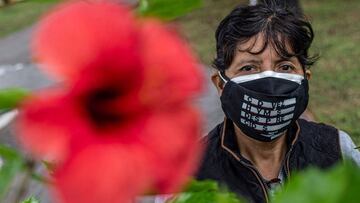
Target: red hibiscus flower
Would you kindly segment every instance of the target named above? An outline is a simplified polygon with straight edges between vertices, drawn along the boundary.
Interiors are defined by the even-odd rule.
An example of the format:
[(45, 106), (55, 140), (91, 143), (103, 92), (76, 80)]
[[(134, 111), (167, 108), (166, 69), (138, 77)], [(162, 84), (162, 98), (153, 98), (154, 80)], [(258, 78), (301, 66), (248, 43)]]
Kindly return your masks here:
[(184, 42), (158, 22), (145, 20), (140, 21), (135, 19), (126, 8), (116, 4), (100, 2), (94, 3), (76, 2), (62, 6), (49, 15), (41, 22), (33, 43), (35, 58), (41, 63), (44, 70), (65, 81), (60, 87), (35, 94), (23, 103), (22, 110), (18, 121), (19, 137), (24, 146), (37, 157), (53, 160), (57, 163), (54, 173), (54, 191), (60, 202), (129, 202), (134, 196), (148, 191), (171, 192), (178, 191), (195, 169), (201, 153), (202, 148), (199, 143), (200, 133), (200, 116), (191, 104), (192, 97), (200, 91), (202, 78), (195, 59)]

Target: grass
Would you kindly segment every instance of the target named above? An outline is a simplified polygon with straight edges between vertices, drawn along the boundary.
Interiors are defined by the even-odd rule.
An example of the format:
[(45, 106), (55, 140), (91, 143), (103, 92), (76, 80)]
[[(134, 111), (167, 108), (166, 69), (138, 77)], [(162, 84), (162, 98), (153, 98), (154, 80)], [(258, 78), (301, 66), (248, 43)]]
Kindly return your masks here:
[(0, 8), (0, 37), (4, 37), (16, 31), (20, 30), (25, 27), (32, 25), (39, 17), (55, 3), (55, 0), (26, 0), (4, 7)]
[(360, 2), (357, 0), (349, 0), (345, 1), (337, 0), (304, 0), (303, 5), (312, 22), (316, 34), (313, 49), (313, 51), (319, 52), (321, 57), (317, 64), (313, 68), (313, 78), (311, 81), (311, 102), (310, 106), (316, 116), (317, 120), (334, 125), (350, 134), (358, 145), (360, 142), (360, 82), (360, 47), (358, 46), (360, 43), (360, 13), (358, 12), (360, 8)]
[[(335, 126), (349, 133), (353, 138), (357, 144), (360, 144), (360, 49), (360, 12), (360, 0), (301, 0), (305, 12), (309, 17), (313, 25), (315, 32), (315, 38), (312, 51), (320, 53), (321, 58), (312, 68), (313, 76), (310, 82), (310, 108), (314, 114), (317, 121), (327, 123)], [(181, 26), (182, 31), (200, 57), (203, 63), (210, 65), (215, 53), (215, 45), (214, 34), (216, 27), (220, 21), (233, 7), (240, 2), (237, 0), (206, 0), (204, 7), (183, 17), (178, 20)]]

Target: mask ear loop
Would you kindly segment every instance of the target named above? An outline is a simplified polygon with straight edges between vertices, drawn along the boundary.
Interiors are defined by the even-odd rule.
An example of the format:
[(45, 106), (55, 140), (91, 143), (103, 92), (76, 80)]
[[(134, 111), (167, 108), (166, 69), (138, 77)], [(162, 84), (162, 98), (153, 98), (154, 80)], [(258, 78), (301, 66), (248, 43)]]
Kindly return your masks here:
[(306, 79), (308, 79), (306, 73), (306, 71), (309, 69), (305, 66), (303, 67), (302, 67), (304, 74), (303, 73), (304, 79), (308, 80)]
[(225, 75), (224, 71), (218, 71), (218, 74), (221, 79), (222, 79), (225, 84), (229, 81), (231, 80)]

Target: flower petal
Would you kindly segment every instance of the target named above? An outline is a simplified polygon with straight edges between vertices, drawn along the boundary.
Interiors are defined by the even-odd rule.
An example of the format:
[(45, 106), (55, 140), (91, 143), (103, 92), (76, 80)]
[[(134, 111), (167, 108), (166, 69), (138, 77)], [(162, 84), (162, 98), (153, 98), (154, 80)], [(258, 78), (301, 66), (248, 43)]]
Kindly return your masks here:
[(60, 6), (42, 20), (39, 25), (32, 42), (33, 56), (38, 62), (44, 70), (56, 78), (67, 81), (75, 79), (81, 73), (82, 69), (90, 66), (99, 65), (99, 61), (109, 60), (109, 57), (115, 63), (120, 64), (125, 67), (134, 67), (133, 63), (138, 63), (137, 42), (137, 37), (134, 19), (128, 10), (124, 7), (114, 3), (78, 1), (80, 2), (73, 2)]
[(116, 145), (93, 145), (76, 154), (74, 154), (68, 162), (64, 164), (62, 168), (55, 172), (55, 192), (62, 202), (72, 203), (125, 202), (123, 203), (131, 202), (132, 198), (144, 191), (151, 182), (147, 168), (148, 164), (143, 153), (135, 148), (133, 148), (114, 144)]
[(144, 85), (141, 94), (143, 100), (153, 106), (153, 108), (162, 108), (186, 101), (195, 96), (202, 89), (202, 75), (200, 71), (200, 66), (184, 41), (179, 38), (176, 33), (166, 29), (159, 23), (155, 21), (144, 21), (142, 24), (142, 57), (143, 63), (146, 68)]
[(149, 119), (144, 129), (143, 140), (144, 146), (148, 148), (149, 156), (153, 154), (153, 161), (154, 171), (153, 173), (156, 178), (156, 187), (159, 191), (164, 193), (171, 192), (177, 192), (189, 178), (197, 167), (201, 155), (202, 149), (200, 142), (200, 119), (199, 114), (195, 110), (188, 106), (179, 106), (178, 108), (168, 112), (158, 112)]
[(31, 152), (38, 158), (43, 159), (57, 161), (63, 160), (67, 155), (69, 151), (69, 146), (70, 138), (68, 129), (61, 125), (69, 118), (71, 111), (65, 110), (59, 111), (59, 107), (63, 106), (66, 108), (66, 103), (63, 99), (63, 92), (59, 92), (53, 89), (52, 92), (44, 92), (26, 100), (23, 104), (17, 121), (18, 138), (24, 147)]

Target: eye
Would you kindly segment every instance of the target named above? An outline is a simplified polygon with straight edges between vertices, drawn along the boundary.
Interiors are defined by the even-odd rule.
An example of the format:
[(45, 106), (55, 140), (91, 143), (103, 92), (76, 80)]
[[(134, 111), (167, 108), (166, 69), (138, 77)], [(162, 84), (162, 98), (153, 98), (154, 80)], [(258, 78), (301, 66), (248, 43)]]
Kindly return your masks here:
[(278, 69), (279, 72), (291, 72), (295, 71), (296, 67), (295, 69), (295, 66), (288, 64), (285, 64), (281, 65)]
[(245, 72), (249, 72), (257, 70), (256, 69), (256, 67), (252, 65), (246, 65), (242, 67), (241, 66), (240, 71)]

